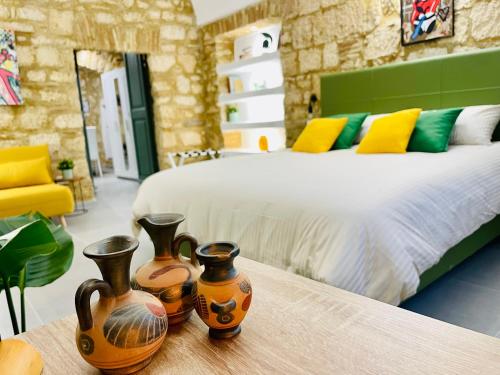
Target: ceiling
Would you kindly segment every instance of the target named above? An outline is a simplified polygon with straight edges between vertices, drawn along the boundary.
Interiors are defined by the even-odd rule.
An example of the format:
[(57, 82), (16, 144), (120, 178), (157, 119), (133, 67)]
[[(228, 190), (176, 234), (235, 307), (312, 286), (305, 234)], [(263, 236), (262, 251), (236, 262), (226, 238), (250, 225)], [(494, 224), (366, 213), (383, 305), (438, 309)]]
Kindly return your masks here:
[(192, 2), (196, 16), (198, 25), (204, 25), (225, 17), (253, 4), (259, 3), (262, 0), (192, 0)]

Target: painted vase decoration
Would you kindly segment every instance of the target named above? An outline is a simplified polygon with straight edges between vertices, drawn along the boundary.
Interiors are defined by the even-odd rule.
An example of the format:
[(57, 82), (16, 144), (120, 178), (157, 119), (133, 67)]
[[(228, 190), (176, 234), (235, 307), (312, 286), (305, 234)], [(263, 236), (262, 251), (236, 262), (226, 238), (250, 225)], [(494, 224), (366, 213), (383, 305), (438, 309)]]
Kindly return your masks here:
[[(103, 280), (91, 279), (81, 284), (75, 295), (75, 305), (79, 323), (76, 332), (76, 341), (79, 352), (88, 363), (107, 374), (128, 374), (138, 371), (149, 364), (153, 355), (160, 347), (166, 336), (168, 325), (166, 312), (161, 302), (154, 296), (145, 292), (132, 290), (130, 282), (130, 264), (133, 253), (140, 244), (136, 239), (126, 236), (116, 236), (94, 243), (83, 250), (85, 256), (95, 261), (101, 272)], [(99, 291), (100, 297), (96, 303), (90, 305), (90, 297), (94, 291)]]
[[(195, 251), (198, 244), (196, 239), (188, 233), (175, 234), (179, 224), (185, 219), (183, 214), (151, 214), (143, 217), (137, 221), (146, 231), (154, 244), (155, 255), (153, 259), (139, 268), (136, 272), (135, 277), (132, 281), (133, 288), (151, 293), (162, 301), (168, 316), (169, 325), (175, 325), (188, 320), (194, 308), (191, 293), (194, 281), (199, 278), (200, 270)], [(188, 243), (190, 247), (190, 259), (183, 257), (180, 253), (180, 247), (182, 243)]]
[(246, 275), (237, 271), (233, 264), (235, 257), (239, 254), (240, 250), (237, 244), (232, 242), (215, 242), (198, 247), (196, 253), (199, 261), (205, 268), (198, 281), (194, 284), (192, 293), (196, 311), (200, 317), (209, 328), (209, 336), (218, 340), (235, 336), (241, 332), (240, 324), (246, 315), (251, 303), (252, 295), (251, 283)]

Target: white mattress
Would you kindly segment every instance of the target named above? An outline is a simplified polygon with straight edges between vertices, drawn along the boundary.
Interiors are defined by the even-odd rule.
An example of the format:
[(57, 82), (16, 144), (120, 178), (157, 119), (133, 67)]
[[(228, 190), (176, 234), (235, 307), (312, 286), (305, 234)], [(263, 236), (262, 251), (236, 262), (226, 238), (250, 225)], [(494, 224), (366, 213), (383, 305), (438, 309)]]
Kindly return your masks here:
[(208, 161), (158, 173), (143, 181), (134, 204), (134, 214), (136, 218), (148, 213), (177, 212), (186, 214), (186, 221), (181, 228), (194, 234), (200, 241), (231, 240), (239, 244), (243, 256), (290, 271), (385, 302), (396, 304), (415, 293), (419, 283), (419, 275), (439, 261), (446, 251), (500, 213), (500, 142), (490, 146), (451, 146), (449, 152), (438, 154), (421, 153), (362, 155), (355, 154), (354, 149), (317, 154), (282, 152)]

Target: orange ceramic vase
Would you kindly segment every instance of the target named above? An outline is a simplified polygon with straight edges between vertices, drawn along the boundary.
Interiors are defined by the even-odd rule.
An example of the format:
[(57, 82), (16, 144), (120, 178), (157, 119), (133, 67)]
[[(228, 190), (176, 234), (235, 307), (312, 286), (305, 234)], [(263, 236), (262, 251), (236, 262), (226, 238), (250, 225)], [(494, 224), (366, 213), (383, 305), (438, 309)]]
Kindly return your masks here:
[(236, 270), (233, 265), (234, 258), (239, 254), (239, 247), (234, 242), (216, 242), (200, 246), (196, 251), (199, 262), (205, 266), (204, 271), (193, 287), (193, 298), (196, 311), (203, 321), (209, 328), (210, 337), (218, 339), (229, 338), (235, 336), (241, 332), (240, 324), (246, 315), (251, 303), (252, 295), (252, 290), (250, 282), (246, 275)]
[[(84, 255), (96, 262), (101, 272), (103, 280), (91, 279), (83, 283), (78, 289), (75, 296), (75, 304), (79, 324), (76, 330), (76, 341), (79, 352), (86, 361), (106, 374), (127, 374), (135, 372), (146, 366), (151, 360), (153, 355), (160, 347), (166, 336), (168, 321), (164, 307), (158, 299), (150, 294), (140, 291), (132, 291), (130, 283), (130, 264), (133, 252), (137, 249), (139, 242), (133, 238), (125, 236), (115, 236), (91, 245), (84, 250)], [(99, 301), (91, 305), (90, 300), (92, 293), (97, 290), (100, 294)]]
[[(197, 245), (197, 240), (186, 232), (175, 236), (178, 225), (186, 218), (180, 214), (152, 214), (143, 217), (137, 221), (146, 231), (154, 244), (155, 254), (154, 259), (145, 264), (138, 269), (132, 282), (133, 288), (149, 292), (161, 300), (168, 316), (169, 325), (178, 324), (188, 320), (193, 310), (193, 304), (191, 293), (193, 282), (199, 278), (200, 271), (195, 252)], [(180, 245), (185, 242), (189, 243), (191, 259), (183, 257), (180, 253)]]

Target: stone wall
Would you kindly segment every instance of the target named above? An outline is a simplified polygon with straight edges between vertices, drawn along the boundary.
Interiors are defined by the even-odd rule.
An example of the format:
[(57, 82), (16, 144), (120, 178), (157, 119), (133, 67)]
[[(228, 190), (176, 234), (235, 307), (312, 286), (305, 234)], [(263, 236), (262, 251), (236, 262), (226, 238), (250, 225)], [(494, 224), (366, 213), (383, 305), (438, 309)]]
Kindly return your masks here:
[(84, 187), (86, 199), (94, 195), (85, 158), (83, 127), (77, 90), (73, 51), (83, 49), (122, 52), (135, 52), (148, 54), (154, 104), (156, 133), (160, 166), (166, 166), (165, 151), (205, 146), (204, 109), (204, 88), (201, 70), (202, 44), (190, 0), (78, 0), (41, 1), (37, 0), (19, 0), (0, 3), (0, 27), (12, 29), (16, 32), (16, 37), (21, 79), (21, 91), (26, 104), (16, 107), (0, 106), (0, 147), (33, 144), (48, 143), (54, 164), (63, 157), (70, 157), (76, 162), (75, 173), (86, 177)]
[[(265, 0), (261, 4), (247, 8), (236, 14), (203, 28), (205, 40), (209, 41), (206, 46), (205, 61), (211, 61), (207, 66), (211, 69), (216, 59), (215, 48), (211, 45), (216, 35), (230, 31), (268, 17), (279, 17), (282, 22), (281, 55), (285, 79), (285, 104), (287, 144), (291, 145), (305, 125), (307, 114), (307, 104), (311, 93), (320, 94), (319, 75), (328, 72), (346, 71), (395, 62), (489, 47), (500, 46), (500, 1), (472, 0), (455, 0), (455, 37), (442, 39), (405, 47), (400, 45), (400, 0), (285, 0), (281, 1)], [(216, 129), (220, 120), (215, 115), (213, 108), (209, 106), (209, 112), (214, 114), (209, 121), (211, 127)], [(207, 83), (209, 94), (215, 91), (213, 77), (213, 73), (206, 73), (207, 77), (213, 79)], [(216, 99), (209, 96), (208, 103), (212, 106), (216, 105)]]

